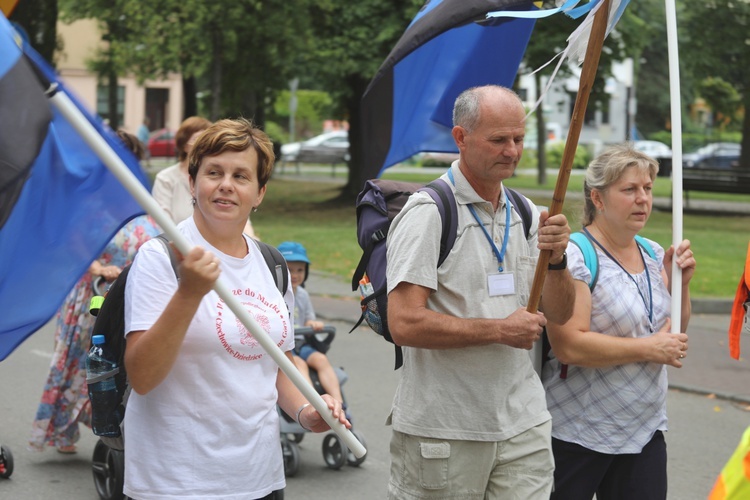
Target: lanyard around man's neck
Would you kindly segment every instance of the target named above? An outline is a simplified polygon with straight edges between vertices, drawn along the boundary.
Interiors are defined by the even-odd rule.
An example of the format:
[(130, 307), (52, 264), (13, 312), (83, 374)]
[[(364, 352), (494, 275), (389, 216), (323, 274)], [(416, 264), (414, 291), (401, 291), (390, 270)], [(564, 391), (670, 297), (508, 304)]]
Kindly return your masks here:
[[(504, 268), (503, 264), (509, 238), (510, 218), (510, 213), (512, 209), (512, 205), (508, 195), (505, 196), (506, 202), (505, 225), (502, 248), (498, 249), (489, 233), (479, 218), (477, 213), (473, 205), (469, 203), (468, 208), (473, 216), (478, 223), (490, 245), (498, 261), (498, 271), (503, 272)], [(451, 182), (455, 187), (455, 181), (452, 170), (450, 168), (447, 174)]]

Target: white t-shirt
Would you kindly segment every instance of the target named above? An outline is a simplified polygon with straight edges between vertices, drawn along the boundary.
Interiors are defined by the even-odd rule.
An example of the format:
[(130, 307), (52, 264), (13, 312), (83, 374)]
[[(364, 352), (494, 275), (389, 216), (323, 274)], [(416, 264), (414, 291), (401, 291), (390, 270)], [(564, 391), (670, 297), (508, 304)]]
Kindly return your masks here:
[[(174, 365), (166, 379), (146, 395), (131, 394), (125, 417), (125, 495), (136, 498), (207, 498), (257, 499), (285, 486), (279, 434), (276, 381), (279, 368), (212, 289), (203, 299), (189, 327)], [(246, 236), (249, 252), (243, 259), (227, 256), (210, 245), (201, 235), (191, 216), (177, 227), (191, 243), (211, 251), (221, 259), (221, 278), (256, 321), (284, 352), (294, 346), (293, 323), (289, 312), (294, 306), (292, 287), (282, 298), (257, 246)], [(177, 283), (164, 247), (160, 242), (151, 241), (141, 247), (128, 277), (125, 308), (126, 332), (146, 330), (154, 324), (175, 292)]]

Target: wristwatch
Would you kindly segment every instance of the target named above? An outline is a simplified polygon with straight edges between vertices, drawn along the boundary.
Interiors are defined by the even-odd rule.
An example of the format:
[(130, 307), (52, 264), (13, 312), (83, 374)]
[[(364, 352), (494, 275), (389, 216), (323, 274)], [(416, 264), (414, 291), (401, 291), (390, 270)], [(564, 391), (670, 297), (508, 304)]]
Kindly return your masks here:
[(563, 257), (560, 263), (556, 264), (553, 264), (549, 263), (548, 266), (548, 270), (565, 270), (567, 266), (567, 257), (566, 252), (563, 252)]

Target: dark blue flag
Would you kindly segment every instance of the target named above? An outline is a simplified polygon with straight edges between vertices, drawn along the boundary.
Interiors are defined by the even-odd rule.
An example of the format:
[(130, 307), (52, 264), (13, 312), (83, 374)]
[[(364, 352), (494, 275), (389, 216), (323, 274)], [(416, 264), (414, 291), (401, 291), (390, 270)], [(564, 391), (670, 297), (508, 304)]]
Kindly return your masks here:
[(362, 125), (365, 162), (365, 178), (378, 177), (384, 169), (408, 158), (420, 151), (457, 152), (451, 135), (453, 102), (462, 91), (477, 85), (495, 84), (511, 87), (527, 46), (535, 20), (506, 18), (487, 19), (486, 14), (494, 11), (537, 10), (530, 0), (433, 0), (426, 3), (407, 29), (371, 82), (362, 100)]
[(53, 69), (28, 46), (19, 47), (20, 40), (5, 17), (0, 14), (0, 361), (8, 356), (21, 342), (51, 319), (71, 289), (121, 226), (135, 216), (143, 213), (142, 209), (68, 122), (50, 104), (45, 93), (48, 81), (57, 85), (57, 92), (65, 92), (92, 125), (145, 186), (149, 184), (137, 160), (112, 131), (84, 109), (57, 78)]

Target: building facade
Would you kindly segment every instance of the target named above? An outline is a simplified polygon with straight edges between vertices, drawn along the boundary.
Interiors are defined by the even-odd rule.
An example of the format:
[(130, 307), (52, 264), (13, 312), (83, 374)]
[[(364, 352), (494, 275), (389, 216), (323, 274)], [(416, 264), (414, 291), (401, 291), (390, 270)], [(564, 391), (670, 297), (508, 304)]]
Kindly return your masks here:
[[(88, 69), (87, 62), (93, 59), (97, 51), (104, 43), (95, 20), (79, 20), (70, 24), (58, 23), (58, 33), (63, 43), (63, 50), (56, 55), (57, 69), (61, 78), (66, 85), (90, 111), (104, 117), (107, 113), (107, 89), (106, 82), (97, 82), (97, 76)], [(155, 81), (147, 81), (140, 86), (134, 76), (118, 77), (118, 108), (120, 126), (131, 133), (135, 133), (145, 117), (149, 119), (151, 131), (163, 128), (177, 130), (183, 118), (183, 95), (181, 75), (171, 73), (167, 79)]]

